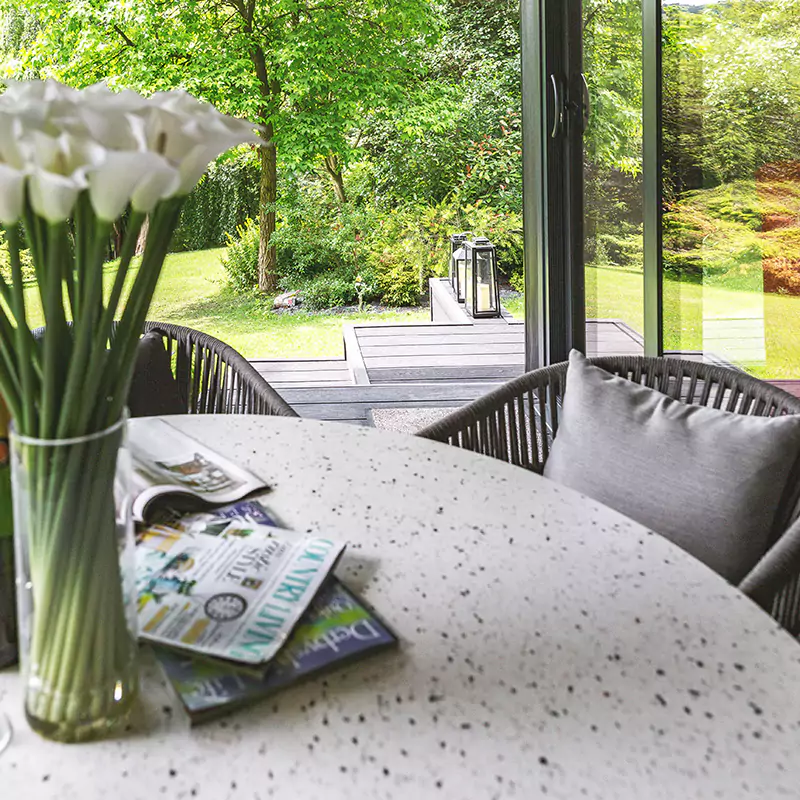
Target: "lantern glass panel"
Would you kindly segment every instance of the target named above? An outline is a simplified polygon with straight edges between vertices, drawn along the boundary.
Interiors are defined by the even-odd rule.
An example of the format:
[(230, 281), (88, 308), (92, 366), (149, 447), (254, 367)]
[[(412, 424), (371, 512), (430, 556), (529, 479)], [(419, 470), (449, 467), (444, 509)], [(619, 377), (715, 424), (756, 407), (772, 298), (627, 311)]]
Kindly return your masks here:
[(474, 250), (471, 248), (467, 248), (465, 253), (463, 291), (464, 298), (468, 312), (471, 314), (474, 307), (473, 303), (474, 295), (474, 285), (473, 272)]
[(466, 275), (466, 259), (464, 247), (463, 246), (454, 253), (456, 283), (454, 288), (459, 301), (464, 301), (465, 297)]
[(477, 292), (475, 310), (479, 313), (490, 313), (496, 311), (496, 297), (495, 293), (496, 277), (495, 273), (493, 251), (480, 249), (475, 251), (476, 290)]

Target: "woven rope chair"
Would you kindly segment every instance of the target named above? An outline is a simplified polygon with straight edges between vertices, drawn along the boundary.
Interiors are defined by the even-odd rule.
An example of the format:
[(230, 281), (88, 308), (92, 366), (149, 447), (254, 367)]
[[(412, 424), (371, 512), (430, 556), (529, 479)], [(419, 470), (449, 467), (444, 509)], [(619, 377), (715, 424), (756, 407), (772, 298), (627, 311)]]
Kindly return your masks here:
[[(558, 428), (561, 403), (566, 384), (567, 362), (527, 373), (420, 431), (419, 436), (487, 455), (541, 474)], [(627, 357), (589, 358), (591, 363), (621, 377), (655, 389), (682, 402), (756, 416), (775, 416), (785, 414), (800, 414), (800, 400), (783, 390), (731, 369), (672, 358)], [(796, 475), (784, 507), (778, 510), (785, 531), (738, 586), (796, 636), (800, 632), (800, 476)]]
[[(144, 324), (144, 332), (156, 331), (161, 333), (171, 362), (180, 397), (188, 414), (224, 413), (229, 414), (249, 414), (298, 417), (296, 413), (243, 356), (230, 346), (212, 336), (190, 328), (161, 322), (149, 321)], [(34, 337), (38, 338), (44, 335), (44, 327), (33, 330)]]
[(251, 414), (296, 417), (296, 413), (243, 356), (230, 346), (207, 334), (182, 326), (152, 321), (147, 321), (144, 327), (145, 332), (156, 331), (162, 333), (172, 364), (180, 396), (190, 414), (222, 413), (227, 414)]

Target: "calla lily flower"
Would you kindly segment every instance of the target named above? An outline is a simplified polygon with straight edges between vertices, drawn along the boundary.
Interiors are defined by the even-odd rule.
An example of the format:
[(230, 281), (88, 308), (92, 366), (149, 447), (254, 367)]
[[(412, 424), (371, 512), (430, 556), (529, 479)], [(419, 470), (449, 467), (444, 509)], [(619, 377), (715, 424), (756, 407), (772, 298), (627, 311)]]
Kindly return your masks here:
[(158, 201), (174, 194), (179, 184), (179, 173), (162, 157), (150, 152), (129, 152), (107, 151), (101, 163), (88, 169), (87, 174), (90, 200), (97, 217), (111, 222), (122, 214), (130, 201), (138, 212), (150, 212)]
[(88, 186), (83, 170), (79, 170), (70, 175), (63, 175), (36, 167), (33, 171), (29, 179), (30, 200), (34, 213), (50, 223), (55, 223), (63, 221), (69, 218), (75, 205), (79, 192)]
[(0, 162), (0, 222), (6, 225), (15, 225), (23, 213), (25, 174), (21, 171)]
[(90, 200), (96, 214), (104, 220), (115, 220), (130, 203), (137, 211), (148, 212), (167, 197), (188, 194), (202, 176), (209, 162), (233, 145), (260, 141), (251, 123), (222, 115), (208, 103), (201, 102), (181, 90), (159, 92), (147, 98), (129, 90), (113, 91), (101, 83), (79, 91), (53, 81), (10, 81), (0, 99), (0, 164), (7, 165), (6, 179), (18, 173), (29, 175), (31, 199), (35, 212), (52, 221), (64, 219), (71, 213), (77, 193), (88, 187)]

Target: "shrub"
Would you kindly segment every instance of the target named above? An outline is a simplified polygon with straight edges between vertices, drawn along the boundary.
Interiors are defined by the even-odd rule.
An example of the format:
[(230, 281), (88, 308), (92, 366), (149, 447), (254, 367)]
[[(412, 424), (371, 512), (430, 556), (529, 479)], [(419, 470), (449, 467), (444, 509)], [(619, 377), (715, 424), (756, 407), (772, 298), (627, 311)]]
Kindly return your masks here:
[(300, 290), (303, 306), (308, 309), (314, 311), (352, 304), (357, 301), (357, 293), (354, 280), (334, 274), (330, 275), (320, 275), (302, 286)]
[(385, 305), (396, 306), (414, 305), (418, 303), (423, 290), (420, 269), (419, 254), (413, 241), (406, 239), (400, 243), (386, 248), (377, 257), (375, 263), (376, 286)]
[(521, 214), (513, 212), (500, 212), (479, 203), (464, 209), (462, 213), (465, 230), (472, 230), (476, 236), (485, 236), (496, 246), (499, 271), (505, 275), (510, 276), (523, 268), (523, 234)]
[(243, 225), (238, 226), (236, 231), (237, 237), (227, 235), (227, 252), (221, 257), (222, 264), (227, 273), (229, 282), (233, 288), (239, 291), (246, 291), (258, 286), (259, 227), (257, 222), (252, 219), (246, 219)]

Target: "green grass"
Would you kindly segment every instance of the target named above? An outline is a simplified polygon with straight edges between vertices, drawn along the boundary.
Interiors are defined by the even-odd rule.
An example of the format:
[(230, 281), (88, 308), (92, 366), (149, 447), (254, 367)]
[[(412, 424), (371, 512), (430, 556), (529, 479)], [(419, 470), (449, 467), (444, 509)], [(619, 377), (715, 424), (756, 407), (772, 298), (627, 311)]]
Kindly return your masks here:
[[(767, 359), (766, 364), (749, 366), (747, 370), (758, 377), (781, 378), (800, 378), (800, 297), (729, 289), (718, 285), (704, 285), (667, 279), (664, 283), (664, 345), (667, 350), (703, 350), (703, 319), (724, 313), (733, 316), (736, 311), (758, 317), (763, 313)], [(642, 274), (620, 270), (588, 267), (586, 271), (587, 319), (616, 318), (623, 320), (637, 331), (643, 331)], [(518, 298), (505, 304), (509, 311), (516, 316), (523, 315), (523, 298)]]
[[(428, 311), (421, 311), (349, 314), (276, 313), (271, 310), (271, 300), (253, 295), (240, 295), (230, 290), (226, 284), (224, 270), (219, 259), (222, 249), (173, 254), (168, 256), (148, 315), (150, 319), (188, 326), (206, 332), (226, 342), (247, 358), (322, 357), (339, 357), (343, 356), (342, 323), (364, 321), (384, 322), (429, 320)], [(26, 291), (30, 325), (35, 326), (43, 324), (35, 286), (29, 286)], [(113, 265), (107, 268), (107, 280), (113, 273)]]

